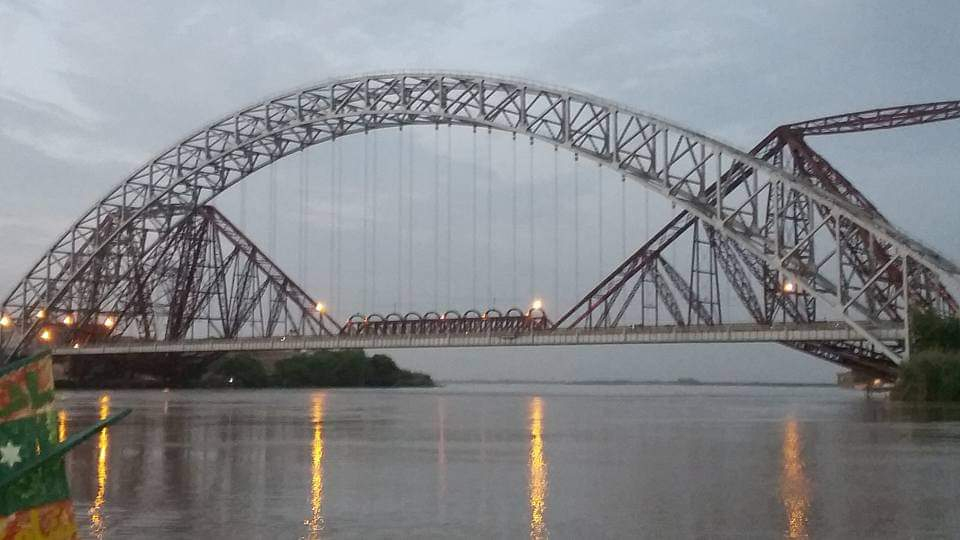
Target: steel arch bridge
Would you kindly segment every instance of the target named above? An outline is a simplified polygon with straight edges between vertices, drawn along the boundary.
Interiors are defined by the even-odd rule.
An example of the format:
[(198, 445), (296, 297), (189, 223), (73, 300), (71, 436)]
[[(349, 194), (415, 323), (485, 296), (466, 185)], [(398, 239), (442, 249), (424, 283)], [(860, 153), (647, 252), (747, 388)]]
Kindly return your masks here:
[[(698, 328), (712, 337), (687, 340), (724, 341), (734, 330), (724, 322), (719, 300), (722, 275), (752, 320), (755, 337), (732, 341), (776, 341), (843, 366), (888, 378), (895, 377), (897, 364), (909, 355), (909, 311), (913, 306), (957, 314), (957, 304), (950, 291), (960, 280), (960, 267), (898, 230), (833, 165), (806, 145), (807, 136), (890, 128), (960, 118), (960, 102), (952, 101), (865, 111), (777, 127), (748, 153), (632, 107), (584, 93), (515, 79), (454, 72), (375, 73), (331, 80), (279, 95), (230, 114), (190, 135), (145, 163), (85, 212), (30, 269), (3, 301), (0, 342), (9, 358), (49, 341), (64, 354), (123, 352), (125, 347), (163, 344), (167, 351), (190, 350), (190, 329), (203, 323), (220, 345), (205, 344), (206, 350), (232, 350), (242, 339), (255, 339), (264, 347), (276, 347), (291, 334), (319, 346), (376, 346), (391, 335), (390, 346), (443, 344), (415, 338), (471, 334), (492, 339), (454, 345), (517, 344), (516, 336), (531, 335), (531, 343), (590, 343), (590, 336), (633, 335), (668, 325), (691, 337)], [(338, 323), (211, 204), (218, 195), (255, 172), (303, 149), (353, 134), (418, 124), (482, 127), (543, 141), (598, 163), (666, 198), (682, 211), (554, 322), (534, 310), (520, 312), (369, 317)], [(691, 248), (692, 262), (686, 276), (661, 256), (668, 246), (682, 239)], [(640, 320), (625, 320), (624, 315), (633, 302), (640, 301)], [(641, 342), (617, 337), (595, 342)], [(577, 335), (576, 341), (545, 337)]]

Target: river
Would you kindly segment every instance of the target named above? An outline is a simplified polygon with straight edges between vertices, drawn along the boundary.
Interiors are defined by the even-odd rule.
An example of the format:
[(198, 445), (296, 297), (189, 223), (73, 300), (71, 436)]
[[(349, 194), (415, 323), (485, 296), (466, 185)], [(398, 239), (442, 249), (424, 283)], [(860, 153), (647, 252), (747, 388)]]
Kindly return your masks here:
[(81, 535), (93, 538), (446, 538), (807, 537), (960, 537), (960, 409), (897, 405), (856, 392), (832, 388), (813, 388), (453, 384), (435, 389), (380, 390), (60, 391), (61, 437), (123, 407), (133, 407), (134, 413), (69, 453), (67, 463)]

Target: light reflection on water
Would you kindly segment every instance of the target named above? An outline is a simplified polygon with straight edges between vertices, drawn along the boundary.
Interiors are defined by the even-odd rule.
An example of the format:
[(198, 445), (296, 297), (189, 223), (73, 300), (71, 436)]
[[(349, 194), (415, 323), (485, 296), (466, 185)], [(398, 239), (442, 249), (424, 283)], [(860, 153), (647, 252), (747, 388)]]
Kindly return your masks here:
[(323, 476), (324, 437), (323, 431), (324, 402), (326, 397), (325, 393), (316, 393), (311, 396), (312, 407), (311, 421), (313, 425), (313, 435), (311, 447), (311, 494), (310, 498), (311, 508), (311, 516), (307, 523), (308, 527), (308, 539), (319, 539), (324, 529), (323, 504), (324, 491)]
[(804, 469), (801, 435), (797, 420), (793, 418), (788, 418), (784, 426), (782, 452), (783, 467), (781, 477), (781, 496), (786, 515), (787, 528), (784, 535), (788, 538), (807, 538), (808, 511), (810, 506), (809, 486)]
[[(97, 453), (96, 476), (97, 486), (96, 495), (89, 513), (91, 520), (91, 533), (98, 538), (103, 538), (106, 526), (103, 511), (105, 500), (108, 471), (109, 433), (109, 428), (105, 427), (98, 433), (97, 444)], [(110, 394), (103, 394), (99, 399), (99, 420), (105, 420), (110, 414)]]
[(530, 399), (530, 435), (531, 439), (529, 461), (529, 496), (530, 518), (530, 538), (547, 538), (547, 528), (545, 520), (547, 507), (548, 486), (547, 463), (544, 450), (543, 436), (543, 401), (538, 395)]
[(413, 538), (620, 537), (833, 537), (923, 536), (958, 537), (960, 514), (952, 511), (960, 494), (960, 422), (916, 422), (879, 402), (865, 402), (861, 395), (833, 389), (518, 386), (514, 385), (452, 385), (432, 390), (360, 390), (160, 391), (63, 392), (61, 432), (87, 425), (121, 407), (133, 407), (134, 414), (66, 455), (76, 509), (89, 509), (88, 538), (294, 538), (301, 537)]

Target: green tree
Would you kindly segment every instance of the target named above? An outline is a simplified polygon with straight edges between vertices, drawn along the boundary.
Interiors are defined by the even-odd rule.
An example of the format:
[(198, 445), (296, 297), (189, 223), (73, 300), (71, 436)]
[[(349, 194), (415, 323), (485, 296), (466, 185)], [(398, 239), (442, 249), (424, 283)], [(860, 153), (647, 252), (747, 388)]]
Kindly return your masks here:
[(223, 381), (233, 381), (228, 384), (235, 386), (255, 388), (268, 386), (270, 377), (261, 361), (246, 354), (227, 356), (217, 361), (211, 366), (210, 373)]
[(911, 359), (902, 364), (899, 377), (891, 395), (893, 399), (907, 401), (960, 401), (960, 319), (941, 315), (931, 310), (912, 312), (910, 333), (911, 345)]
[(402, 386), (433, 386), (433, 380), (427, 375), (399, 369), (390, 357), (380, 354), (369, 357), (360, 349), (332, 351), (326, 350), (300, 354), (281, 360), (276, 364), (273, 379), (275, 385), (286, 387), (351, 387), (372, 386), (379, 387)]

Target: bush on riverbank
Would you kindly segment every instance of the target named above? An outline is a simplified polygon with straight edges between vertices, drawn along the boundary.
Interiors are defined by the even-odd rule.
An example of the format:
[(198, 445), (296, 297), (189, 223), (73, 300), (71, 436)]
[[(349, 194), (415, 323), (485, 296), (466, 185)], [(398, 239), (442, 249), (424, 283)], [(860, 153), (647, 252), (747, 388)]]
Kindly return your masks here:
[(960, 401), (960, 354), (954, 351), (931, 350), (914, 354), (912, 358), (901, 366), (900, 376), (891, 394), (892, 399), (904, 401), (933, 401), (937, 402)]
[(272, 379), (275, 386), (288, 387), (381, 387), (404, 386), (435, 386), (429, 375), (400, 369), (389, 356), (381, 355), (367, 356), (363, 350), (344, 350), (342, 351), (320, 351), (301, 354), (281, 360), (276, 365)]
[(270, 386), (270, 376), (262, 362), (247, 354), (226, 356), (213, 362), (205, 379), (208, 385), (214, 385), (218, 384), (252, 388)]
[(435, 385), (429, 375), (399, 368), (389, 356), (379, 354), (368, 357), (363, 350), (336, 350), (298, 354), (278, 361), (271, 368), (270, 353), (260, 357), (250, 354), (228, 354), (218, 358), (166, 355), (162, 357), (116, 358), (101, 358), (94, 361), (70, 361), (56, 384), (62, 388), (207, 388), (226, 387), (249, 388), (274, 387), (396, 387), (407, 386), (430, 387)]
[(942, 350), (960, 353), (960, 318), (954, 317), (942, 316), (930, 310), (916, 311), (911, 313), (911, 329), (912, 347), (914, 351)]
[(960, 318), (941, 316), (931, 311), (911, 313), (911, 359), (901, 365), (900, 375), (891, 394), (892, 399), (904, 401), (960, 401)]

